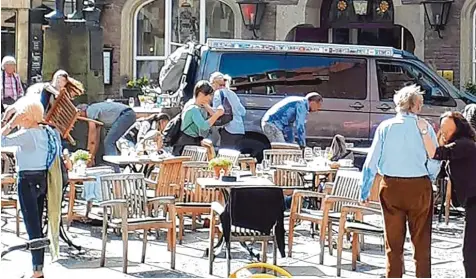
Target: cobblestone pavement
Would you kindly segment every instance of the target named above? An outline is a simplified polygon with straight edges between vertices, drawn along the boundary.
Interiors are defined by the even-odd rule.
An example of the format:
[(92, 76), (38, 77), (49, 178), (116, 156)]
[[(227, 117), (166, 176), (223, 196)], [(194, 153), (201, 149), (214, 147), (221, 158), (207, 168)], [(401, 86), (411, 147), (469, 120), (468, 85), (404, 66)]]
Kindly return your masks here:
[[(177, 245), (176, 270), (170, 270), (170, 255), (167, 251), (165, 241), (165, 233), (160, 233), (158, 240), (156, 234), (149, 234), (149, 239), (145, 264), (140, 264), (142, 244), (142, 234), (129, 234), (129, 268), (127, 276), (121, 272), (122, 258), (122, 242), (119, 237), (111, 233), (107, 247), (106, 267), (99, 269), (99, 261), (101, 250), (101, 226), (97, 226), (75, 223), (68, 234), (74, 243), (83, 247), (84, 252), (79, 253), (60, 242), (61, 256), (57, 262), (52, 263), (47, 252), (45, 272), (47, 278), (87, 277), (91, 275), (101, 278), (108, 276), (116, 278), (197, 277), (208, 277), (208, 258), (204, 257), (204, 252), (208, 245), (208, 229), (199, 229), (195, 233), (187, 229), (183, 245)], [(464, 277), (461, 249), (462, 249), (463, 223), (462, 218), (451, 219), (450, 226), (433, 223), (432, 256), (432, 277), (459, 278)], [(309, 223), (305, 222), (296, 228), (295, 241), (292, 258), (282, 258), (278, 256), (278, 264), (295, 276), (335, 277), (336, 251), (330, 256), (326, 247), (324, 265), (318, 265), (319, 251), (319, 243), (310, 236)], [(366, 235), (364, 250), (358, 263), (356, 272), (351, 272), (351, 254), (349, 249), (344, 250), (342, 277), (382, 277), (385, 273), (385, 258), (382, 245), (383, 239)], [(4, 278), (17, 278), (24, 274), (29, 275), (31, 257), (28, 252), (19, 251), (8, 254), (0, 264)], [(20, 244), (28, 237), (22, 224), (20, 238), (14, 235), (14, 220), (8, 209), (6, 214), (2, 214), (2, 224), (1, 237), (2, 249), (10, 245)], [(249, 255), (237, 243), (232, 248), (232, 270), (235, 270), (249, 262)], [(414, 277), (415, 268), (412, 259), (412, 247), (408, 237), (405, 246), (405, 258), (406, 276)], [(225, 277), (225, 264), (224, 253), (214, 261), (214, 276)], [(270, 264), (272, 255), (270, 247), (268, 257)], [(8, 222), (4, 224), (5, 217)]]

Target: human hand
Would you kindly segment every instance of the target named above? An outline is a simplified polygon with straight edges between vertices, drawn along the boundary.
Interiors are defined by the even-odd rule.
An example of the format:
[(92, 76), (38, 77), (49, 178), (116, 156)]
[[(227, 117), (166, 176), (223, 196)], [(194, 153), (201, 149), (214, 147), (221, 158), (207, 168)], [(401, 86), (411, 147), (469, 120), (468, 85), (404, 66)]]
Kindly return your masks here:
[(91, 156), (92, 157), (88, 160), (87, 165), (87, 167), (94, 167), (95, 163), (95, 157)]
[(225, 115), (224, 114), (224, 109), (221, 107), (219, 107), (216, 111), (215, 113), (219, 116)]
[(428, 121), (423, 118), (419, 118), (417, 122), (418, 127), (420, 131), (427, 130), (428, 130), (429, 125)]

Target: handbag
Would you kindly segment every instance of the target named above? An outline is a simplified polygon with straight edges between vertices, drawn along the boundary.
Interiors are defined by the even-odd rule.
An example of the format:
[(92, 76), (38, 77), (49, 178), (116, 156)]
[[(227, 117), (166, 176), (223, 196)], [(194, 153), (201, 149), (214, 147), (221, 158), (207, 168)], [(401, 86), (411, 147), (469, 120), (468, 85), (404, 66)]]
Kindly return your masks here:
[(233, 120), (233, 112), (232, 107), (230, 103), (226, 97), (225, 98), (224, 94), (222, 90), (220, 90), (220, 96), (222, 105), (224, 109), (224, 113), (214, 124), (214, 126), (223, 126), (227, 124)]

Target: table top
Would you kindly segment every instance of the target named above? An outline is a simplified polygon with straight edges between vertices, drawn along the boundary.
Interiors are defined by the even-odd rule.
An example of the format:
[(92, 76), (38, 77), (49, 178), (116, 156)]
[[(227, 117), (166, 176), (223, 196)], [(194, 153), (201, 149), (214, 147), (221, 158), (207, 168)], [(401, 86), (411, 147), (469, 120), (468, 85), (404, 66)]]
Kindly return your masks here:
[(310, 166), (298, 165), (277, 165), (272, 167), (273, 168), (281, 170), (295, 171), (300, 172), (305, 172), (319, 174), (326, 174), (330, 173), (337, 172), (337, 169), (332, 169), (329, 167)]
[(246, 186), (274, 186), (274, 183), (268, 179), (261, 177), (241, 177), (239, 181), (233, 182), (226, 182), (219, 179), (211, 178), (197, 178), (196, 183), (202, 187), (207, 188), (228, 188)]
[(348, 148), (348, 150), (356, 153), (363, 154), (367, 155), (369, 153), (370, 149), (370, 147), (354, 147), (352, 148)]
[(114, 155), (105, 155), (104, 157), (103, 155), (103, 160), (107, 162), (119, 165), (138, 164), (157, 164), (162, 162), (164, 158), (151, 157), (145, 156), (137, 156), (137, 157)]
[(133, 107), (133, 109), (136, 113), (147, 114), (158, 114), (162, 112), (162, 108), (155, 108), (157, 107), (152, 108), (138, 107)]
[(92, 181), (96, 181), (96, 177), (92, 176), (82, 176), (72, 172), (69, 172), (68, 174), (68, 178), (69, 182), (79, 182)]
[(1, 147), (1, 153), (4, 154), (14, 154), (16, 151), (16, 147)]

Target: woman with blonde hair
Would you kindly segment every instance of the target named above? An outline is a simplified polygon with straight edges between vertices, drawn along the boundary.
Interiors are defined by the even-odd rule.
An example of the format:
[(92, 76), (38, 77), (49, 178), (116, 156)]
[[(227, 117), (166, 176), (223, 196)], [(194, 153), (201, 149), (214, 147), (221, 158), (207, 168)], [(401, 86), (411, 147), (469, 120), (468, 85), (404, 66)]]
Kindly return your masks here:
[[(16, 157), (18, 173), (18, 196), (25, 226), (30, 239), (43, 238), (42, 224), (45, 199), (48, 191), (48, 223), (55, 222), (54, 226), (49, 228), (49, 235), (55, 237), (52, 239), (54, 246), (51, 250), (53, 257), (58, 250), (59, 215), (58, 209), (61, 199), (61, 184), (58, 190), (58, 183), (62, 184), (61, 179), (61, 172), (54, 172), (55, 176), (51, 177), (52, 166), (59, 167), (58, 160), (61, 149), (59, 136), (48, 126), (39, 125), (43, 119), (44, 109), (41, 103), (36, 100), (28, 98), (23, 98), (16, 103), (16, 112), (9, 122), (1, 128), (2, 138), (2, 147), (16, 147)], [(30, 251), (32, 255), (33, 274), (32, 278), (43, 278), (44, 249)], [(50, 216), (50, 211), (55, 212), (57, 216)], [(17, 132), (11, 133), (13, 128), (18, 128)]]

